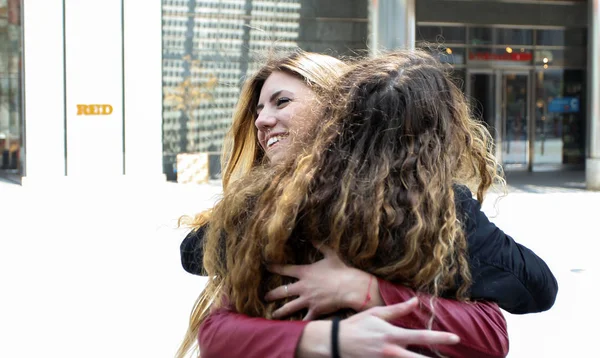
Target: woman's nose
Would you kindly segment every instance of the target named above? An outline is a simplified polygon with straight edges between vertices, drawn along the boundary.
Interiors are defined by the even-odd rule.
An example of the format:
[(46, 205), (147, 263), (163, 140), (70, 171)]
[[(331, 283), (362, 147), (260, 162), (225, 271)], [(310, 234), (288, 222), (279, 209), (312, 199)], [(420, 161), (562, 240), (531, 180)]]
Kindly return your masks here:
[(267, 111), (262, 110), (259, 114), (255, 122), (255, 126), (256, 126), (258, 130), (265, 130), (271, 128), (275, 125), (277, 120), (276, 119), (274, 115), (267, 112), (269, 111)]

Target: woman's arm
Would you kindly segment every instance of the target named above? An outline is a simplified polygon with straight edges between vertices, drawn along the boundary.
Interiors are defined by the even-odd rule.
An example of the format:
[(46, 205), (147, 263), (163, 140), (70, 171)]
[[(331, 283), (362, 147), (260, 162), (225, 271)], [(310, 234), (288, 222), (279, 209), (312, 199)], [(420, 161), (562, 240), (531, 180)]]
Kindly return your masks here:
[(470, 289), (470, 296), (474, 299), (486, 300), (496, 302), (503, 309), (514, 314), (520, 314), (540, 312), (550, 309), (554, 304), (558, 290), (557, 281), (546, 263), (531, 250), (519, 244), (488, 220), (487, 216), (482, 212), (479, 202), (471, 197), (467, 188), (457, 191), (458, 202), (466, 214), (466, 233), (468, 242), (470, 266), (472, 277), (472, 285)]
[[(442, 346), (436, 347), (441, 354), (453, 357), (504, 357), (508, 354), (509, 344), (506, 321), (497, 305), (489, 302), (460, 302), (452, 299), (436, 298), (433, 304), (434, 310), (433, 330), (452, 332), (461, 338), (461, 343), (454, 346)], [(403, 286), (393, 284), (380, 278), (372, 283), (377, 284), (376, 293), (371, 293), (372, 297), (376, 297), (372, 304), (391, 305), (417, 295), (415, 291)], [(430, 306), (430, 296), (423, 294), (418, 294), (420, 305), (419, 309), (406, 316), (402, 317), (400, 321), (390, 321), (395, 325), (406, 328), (415, 329), (423, 329), (427, 327), (432, 316)]]
[[(274, 321), (261, 318), (252, 318), (226, 310), (221, 310), (213, 313), (200, 325), (199, 341), (202, 358), (223, 357), (235, 358), (239, 357), (282, 358), (327, 358), (331, 356), (331, 321)], [(459, 338), (453, 334), (443, 332), (407, 330), (396, 327), (385, 321), (399, 319), (417, 308), (417, 300), (410, 301), (386, 307), (375, 307), (340, 322), (339, 337), (339, 347), (343, 357), (361, 357), (380, 356), (383, 350), (394, 351), (399, 355), (389, 355), (394, 357), (407, 352), (405, 348), (409, 345), (434, 345), (439, 348), (458, 343)], [(471, 357), (466, 354), (459, 357)]]
[(253, 357), (270, 358), (282, 358), (286, 357), (293, 358), (302, 333), (309, 321), (285, 321), (269, 320), (262, 318), (253, 318), (227, 310), (220, 310), (210, 314), (200, 327), (199, 342), (202, 358), (222, 357), (239, 358)]
[[(282, 321), (253, 318), (230, 311), (222, 310), (210, 315), (201, 326), (199, 340), (203, 358), (220, 357), (261, 357), (270, 358), (293, 357), (300, 342), (304, 349), (313, 348), (318, 352), (305, 352), (307, 357), (318, 356), (319, 350), (322, 354), (323, 339), (329, 339), (321, 335), (324, 324), (315, 322), (307, 328), (308, 321)], [(492, 358), (505, 357), (508, 350), (508, 339), (505, 320), (496, 305), (487, 303), (463, 303), (448, 299), (438, 298), (436, 302), (433, 329), (453, 333), (460, 337), (460, 343), (455, 345), (439, 345), (435, 347), (440, 353), (451, 357), (474, 358)], [(410, 329), (427, 329), (431, 314), (428, 304), (428, 296), (423, 295), (419, 298), (421, 303), (418, 308), (403, 316), (389, 322), (395, 326)], [(381, 280), (373, 280), (373, 286), (380, 290), (383, 303), (390, 305), (406, 301), (415, 296), (415, 291), (401, 286), (396, 286)]]
[[(277, 288), (269, 292), (266, 297), (269, 301), (298, 296), (274, 312), (274, 316), (280, 318), (288, 316), (304, 308), (308, 309), (307, 319), (314, 319), (320, 316), (330, 314), (341, 308), (350, 308), (358, 312), (377, 306), (391, 305), (405, 301), (417, 295), (415, 291), (404, 286), (393, 284), (357, 269), (349, 267), (342, 262), (334, 251), (326, 247), (319, 247), (325, 258), (311, 265), (301, 265), (269, 266), (270, 270), (278, 274), (299, 279), (295, 283)], [(437, 298), (435, 305), (433, 329), (455, 333), (461, 337), (461, 343), (455, 346), (441, 347), (440, 351), (447, 355), (458, 357), (505, 357), (508, 350), (508, 339), (505, 320), (497, 305), (482, 302), (472, 303), (460, 302), (450, 299)], [(429, 295), (419, 294), (422, 303), (419, 309), (391, 323), (403, 328), (422, 329), (428, 328), (429, 321), (432, 316), (429, 306)]]

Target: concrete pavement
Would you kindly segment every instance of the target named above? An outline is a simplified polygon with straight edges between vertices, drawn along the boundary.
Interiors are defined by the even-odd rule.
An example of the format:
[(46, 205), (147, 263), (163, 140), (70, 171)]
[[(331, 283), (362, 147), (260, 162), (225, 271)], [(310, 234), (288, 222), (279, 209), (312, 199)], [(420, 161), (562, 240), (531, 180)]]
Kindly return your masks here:
[[(75, 184), (27, 188), (0, 181), (0, 341), (0, 357), (60, 356), (68, 357), (172, 357), (185, 330), (190, 309), (205, 280), (185, 273), (179, 263), (179, 243), (185, 235), (185, 229), (176, 229), (176, 218), (211, 206), (218, 198), (220, 188), (218, 184), (191, 186), (170, 183), (154, 184)], [(600, 317), (592, 303), (599, 295), (600, 269), (596, 259), (599, 247), (600, 193), (587, 192), (578, 187), (562, 187), (539, 180), (520, 189), (515, 178), (509, 194), (497, 202), (491, 193), (484, 203), (484, 209), (503, 230), (544, 258), (559, 280), (560, 292), (554, 308), (546, 313), (521, 316), (506, 315), (511, 339), (511, 358), (540, 357), (596, 357), (594, 325)]]

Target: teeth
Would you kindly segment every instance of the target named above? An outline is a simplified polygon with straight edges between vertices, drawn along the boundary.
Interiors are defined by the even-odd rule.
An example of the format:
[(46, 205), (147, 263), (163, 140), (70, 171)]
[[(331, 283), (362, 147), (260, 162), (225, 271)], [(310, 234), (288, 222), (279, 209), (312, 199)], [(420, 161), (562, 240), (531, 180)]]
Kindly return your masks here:
[(275, 137), (271, 137), (267, 142), (267, 147), (269, 147), (278, 142), (285, 137), (283, 136), (273, 136)]

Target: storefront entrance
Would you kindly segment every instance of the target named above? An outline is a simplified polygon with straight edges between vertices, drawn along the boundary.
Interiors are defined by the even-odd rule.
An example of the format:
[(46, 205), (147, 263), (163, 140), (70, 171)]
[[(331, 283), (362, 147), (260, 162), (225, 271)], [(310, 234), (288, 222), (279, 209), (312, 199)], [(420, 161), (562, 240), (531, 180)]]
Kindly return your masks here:
[(541, 71), (525, 70), (478, 70), (467, 70), (466, 94), (471, 100), (475, 115), (485, 121), (496, 142), (496, 155), (506, 169), (525, 169), (529, 170), (551, 168), (577, 167), (583, 165), (585, 134), (583, 111), (584, 107), (582, 91), (584, 87), (583, 78), (583, 71), (558, 69)]
[[(439, 23), (420, 20), (417, 25), (417, 46), (430, 51), (443, 62), (452, 66), (457, 83), (470, 99), (475, 115), (486, 122), (495, 140), (497, 157), (506, 169), (546, 170), (551, 169), (583, 168), (585, 159), (586, 107), (585, 99), (587, 54), (587, 28), (579, 26), (544, 26), (528, 25), (510, 26), (502, 24)], [(515, 5), (506, 6), (506, 11), (514, 11)], [(563, 6), (561, 11), (551, 7), (558, 14), (568, 9)], [(477, 20), (480, 12), (473, 12), (473, 19)]]

